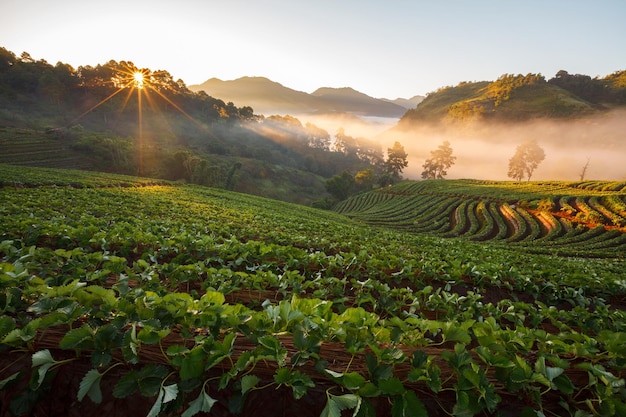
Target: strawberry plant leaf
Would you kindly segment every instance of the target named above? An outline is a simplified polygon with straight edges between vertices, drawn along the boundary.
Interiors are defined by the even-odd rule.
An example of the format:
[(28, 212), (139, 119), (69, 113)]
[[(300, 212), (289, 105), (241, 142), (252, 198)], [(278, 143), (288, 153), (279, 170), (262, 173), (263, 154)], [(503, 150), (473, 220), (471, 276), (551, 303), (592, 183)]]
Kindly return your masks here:
[(200, 412), (209, 413), (214, 405), (218, 401), (210, 397), (203, 389), (198, 397), (189, 403), (189, 408), (182, 413), (181, 417), (191, 417)]
[(120, 379), (114, 387), (112, 393), (115, 398), (124, 398), (138, 391), (139, 387), (137, 375), (137, 371), (132, 371), (127, 374), (121, 377)]
[(15, 329), (15, 322), (13, 318), (9, 316), (4, 315), (0, 317), (0, 338), (3, 338), (10, 332)]
[(568, 376), (565, 374), (560, 374), (552, 380), (552, 386), (565, 394), (570, 395), (574, 393), (575, 387)]
[(86, 374), (81, 381), (79, 387), (78, 396), (78, 400), (82, 401), (87, 394), (93, 402), (97, 404), (101, 403), (102, 399), (102, 393), (100, 387), (100, 382), (103, 375), (95, 369), (90, 369)]
[(387, 395), (393, 396), (402, 395), (406, 390), (402, 383), (399, 379), (394, 377), (394, 378), (385, 379), (379, 381), (378, 386), (382, 394)]
[(42, 366), (43, 365), (48, 364), (52, 364), (56, 363), (49, 350), (45, 349), (37, 352), (32, 355), (32, 367)]
[(161, 412), (161, 408), (163, 403), (163, 400), (165, 393), (163, 389), (160, 389), (157, 398), (155, 402), (149, 411), (147, 415), (147, 417), (156, 417)]
[(37, 367), (37, 379), (33, 386), (35, 390), (39, 388), (43, 382), (49, 369), (58, 362), (54, 360), (49, 350), (45, 349), (37, 352), (32, 355), (32, 366), (33, 368)]
[(367, 400), (363, 400), (363, 398), (358, 409), (358, 411), (354, 417), (376, 417), (376, 410), (372, 404)]
[(244, 394), (254, 388), (260, 382), (260, 378), (254, 375), (246, 375), (241, 378), (241, 390), (242, 394)]
[(174, 400), (177, 398), (179, 390), (177, 384), (170, 384), (172, 385), (163, 386), (162, 389), (164, 391), (163, 402), (164, 404)]
[(413, 391), (407, 391), (401, 396), (399, 396), (394, 399), (391, 412), (392, 417), (428, 417), (428, 413), (423, 403), (416, 395)]
[(4, 379), (0, 381), (0, 391), (4, 389), (9, 386), (13, 385), (13, 382), (22, 374), (22, 370), (17, 372)]
[(325, 406), (320, 415), (320, 417), (341, 417), (341, 413), (343, 410), (355, 408), (355, 411), (353, 415), (357, 415), (361, 399), (359, 396), (352, 394), (346, 394), (339, 396), (337, 396), (327, 393), (327, 402)]
[(342, 375), (341, 382), (347, 389), (351, 390), (355, 390), (359, 389), (364, 386), (366, 382), (365, 378), (357, 372), (352, 372)]
[(68, 331), (58, 344), (61, 349), (68, 349), (83, 348), (90, 347), (87, 342), (93, 340), (94, 334), (94, 330), (85, 323), (82, 327)]
[(148, 413), (147, 417), (156, 417), (161, 411), (162, 405), (167, 403), (176, 399), (178, 394), (178, 388), (177, 384), (173, 384), (166, 386), (161, 386), (158, 394), (157, 399)]
[(182, 359), (182, 363), (180, 369), (180, 376), (181, 380), (185, 380), (201, 376), (204, 371), (204, 361), (205, 355), (202, 346), (196, 346)]

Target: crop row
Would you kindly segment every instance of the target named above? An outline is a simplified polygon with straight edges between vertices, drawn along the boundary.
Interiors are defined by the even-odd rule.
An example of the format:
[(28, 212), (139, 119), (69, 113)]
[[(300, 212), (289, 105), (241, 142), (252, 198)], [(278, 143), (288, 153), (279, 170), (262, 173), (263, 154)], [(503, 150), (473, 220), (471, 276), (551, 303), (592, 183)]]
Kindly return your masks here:
[[(461, 237), (478, 241), (500, 241), (534, 251), (549, 252), (555, 248), (562, 254), (599, 256), (615, 257), (626, 252), (626, 223), (624, 219), (625, 193), (619, 193), (583, 196), (577, 193), (570, 196), (559, 195), (551, 197), (553, 190), (552, 185), (540, 195), (541, 185), (534, 185), (533, 189), (538, 193), (534, 201), (514, 200), (521, 195), (513, 192), (506, 194), (500, 192), (500, 200), (492, 195), (481, 199), (476, 196), (476, 190), (463, 195), (457, 193), (459, 185), (469, 190), (474, 182), (455, 181), (450, 189), (444, 188), (441, 182), (407, 183), (388, 189), (374, 191), (351, 198), (339, 204), (335, 211), (368, 224), (393, 227), (404, 231), (426, 233), (446, 237)], [(379, 194), (393, 197), (381, 201)], [(529, 191), (522, 191), (525, 197)], [(601, 189), (612, 188), (607, 185)], [(366, 206), (367, 210), (358, 209)], [(481, 183), (478, 188), (484, 189)]]
[(61, 170), (54, 168), (35, 168), (24, 166), (4, 164), (0, 163), (0, 187), (27, 188), (46, 186), (57, 186), (62, 187), (85, 188), (103, 187), (107, 188), (114, 187), (128, 187), (150, 185), (165, 184), (169, 183), (168, 181), (145, 178), (141, 178), (119, 174), (111, 174), (87, 171), (75, 169), (70, 170), (66, 169)]
[[(323, 399), (316, 415), (339, 416), (344, 408), (372, 416), (375, 405), (390, 404), (393, 413), (420, 416), (448, 413), (460, 415), (488, 414), (509, 406), (532, 413), (611, 415), (625, 411), (624, 369), (626, 365), (623, 260), (557, 258), (463, 240), (443, 239), (359, 224), (339, 214), (219, 190), (179, 185), (118, 187), (66, 187), (57, 184), (75, 182), (70, 173), (58, 174), (53, 186), (1, 188), (0, 227), (0, 350), (10, 363), (26, 356), (27, 369), (14, 369), (4, 361), (0, 373), (0, 395), (4, 390), (16, 411), (33, 405), (33, 398), (51, 388), (55, 371), (81, 369), (73, 400), (98, 402), (137, 394), (150, 399), (143, 413), (150, 416), (178, 411), (189, 417), (226, 403), (235, 410), (256, 393), (286, 387), (297, 401), (319, 392)], [(450, 196), (437, 196), (451, 220), (457, 211)], [(400, 207), (389, 206), (387, 214), (402, 215)], [(495, 209), (483, 204), (483, 212), (494, 218)], [(101, 178), (84, 178), (85, 184), (100, 184)], [(24, 172), (18, 182), (35, 182)], [(422, 225), (407, 221), (408, 229)], [(465, 207), (479, 207), (472, 199)]]
[[(228, 387), (246, 393), (238, 384), (250, 385), (249, 389), (285, 384), (300, 398), (317, 385), (332, 386), (366, 405), (371, 397), (385, 396), (398, 405), (409, 398), (422, 409), (446, 390), (467, 395), (471, 403), (458, 400), (451, 412), (495, 411), (504, 392), (544, 392), (528, 404), (541, 410), (557, 398), (568, 402), (580, 395), (599, 399), (614, 408), (623, 406), (619, 395), (606, 393), (606, 386), (622, 386), (621, 371), (611, 371), (610, 363), (623, 357), (624, 313), (609, 309), (600, 300), (568, 287), (572, 310), (560, 310), (538, 301), (531, 303), (502, 299), (497, 304), (484, 302), (481, 295), (470, 292), (463, 296), (444, 288), (425, 287), (411, 291), (396, 291), (378, 280), (347, 280), (336, 275), (349, 269), (354, 260), (342, 256), (334, 275), (309, 279), (294, 271), (274, 274), (275, 260), (294, 249), (246, 244), (210, 245), (208, 240), (172, 259), (174, 246), (190, 243), (169, 237), (170, 246), (161, 253), (147, 250), (142, 258), (129, 264), (128, 259), (105, 252), (16, 246), (7, 240), (3, 244), (2, 285), (5, 315), (0, 324), (3, 349), (31, 350), (34, 376), (28, 390), (16, 397), (18, 403), (27, 401), (30, 392), (45, 388), (44, 379), (49, 369), (67, 365), (63, 351), (79, 351), (93, 365), (82, 377), (78, 400), (101, 401), (100, 382), (115, 366), (126, 370), (116, 379), (113, 395), (124, 397), (143, 384), (147, 374), (156, 381), (155, 389), (140, 392), (153, 399), (155, 410), (168, 409), (158, 394), (163, 385), (180, 393), (187, 415), (195, 415), (194, 398), (203, 398)], [(376, 303), (391, 305), (395, 302), (406, 313), (380, 315)], [(203, 263), (204, 256), (193, 250), (208, 246), (215, 252)], [(256, 304), (244, 296), (256, 290), (263, 291)], [(607, 381), (589, 386), (584, 381), (602, 376)], [(259, 362), (272, 364), (269, 370), (254, 370)], [(553, 382), (552, 371), (564, 376)], [(549, 294), (548, 285), (537, 294)], [(3, 375), (5, 382), (18, 375)], [(346, 294), (352, 294), (353, 301), (347, 303)], [(224, 267), (209, 266), (218, 261)], [(484, 399), (481, 390), (491, 392)], [(467, 385), (477, 377), (481, 382)], [(190, 384), (193, 392), (183, 392)], [(419, 391), (424, 397), (411, 397)]]

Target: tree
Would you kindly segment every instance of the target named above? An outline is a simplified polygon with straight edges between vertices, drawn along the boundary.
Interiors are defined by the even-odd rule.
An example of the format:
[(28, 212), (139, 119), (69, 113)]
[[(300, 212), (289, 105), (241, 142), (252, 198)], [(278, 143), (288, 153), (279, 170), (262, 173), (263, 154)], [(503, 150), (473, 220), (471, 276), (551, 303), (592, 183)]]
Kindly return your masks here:
[(545, 158), (545, 151), (538, 145), (537, 141), (533, 139), (525, 142), (517, 147), (516, 152), (509, 162), (508, 176), (520, 182), (526, 175), (529, 182), (534, 171)]
[(346, 135), (343, 128), (339, 128), (335, 136), (335, 150), (347, 156), (356, 156), (358, 148), (356, 140), (352, 136)]
[(590, 160), (590, 158), (587, 158), (587, 161), (585, 165), (584, 165), (580, 174), (580, 181), (583, 181), (585, 177), (587, 170), (589, 166)]
[(447, 169), (451, 167), (456, 159), (456, 157), (452, 155), (453, 151), (448, 141), (444, 141), (437, 149), (431, 152), (431, 158), (427, 159), (423, 165), (424, 170), (421, 175), (423, 179), (442, 179), (447, 173)]
[(330, 134), (325, 130), (311, 123), (306, 123), (307, 141), (308, 146), (315, 149), (320, 149), (324, 151), (329, 151), (330, 147)]
[(339, 174), (338, 174), (327, 180), (325, 184), (326, 190), (338, 200), (343, 200), (347, 198), (352, 192), (355, 186), (355, 180), (353, 176), (346, 170)]
[(354, 177), (355, 182), (361, 189), (366, 190), (371, 189), (375, 182), (375, 176), (374, 172), (372, 168), (367, 168), (367, 169), (357, 172)]
[(404, 148), (400, 143), (396, 141), (392, 148), (387, 148), (387, 159), (384, 164), (387, 172), (392, 175), (395, 179), (399, 179), (402, 172), (404, 168), (408, 166), (407, 154)]

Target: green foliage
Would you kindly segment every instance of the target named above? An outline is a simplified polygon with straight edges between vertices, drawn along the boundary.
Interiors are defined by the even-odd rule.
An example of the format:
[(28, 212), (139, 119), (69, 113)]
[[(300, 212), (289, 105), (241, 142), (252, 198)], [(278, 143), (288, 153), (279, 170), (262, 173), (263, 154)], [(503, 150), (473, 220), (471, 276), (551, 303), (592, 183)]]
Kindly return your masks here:
[[(378, 167), (382, 161), (382, 151), (376, 142), (358, 138), (346, 153), (331, 151), (329, 133), (309, 123), (305, 127), (292, 116), (264, 118), (255, 114), (249, 106), (238, 107), (201, 92), (193, 93), (179, 80), (174, 80), (168, 72), (137, 68), (132, 62), (112, 60), (103, 65), (73, 67), (60, 63), (53, 66), (42, 60), (36, 61), (26, 53), (20, 57), (0, 47), (0, 104), (0, 125), (8, 126), (0, 129), (0, 163), (59, 168), (70, 166), (75, 168), (145, 176), (223, 188), (307, 204), (326, 196), (323, 180), (346, 170), (357, 171)], [(143, 73), (143, 88), (139, 90), (132, 75), (137, 72)]]
[(626, 95), (624, 85), (624, 71), (618, 71), (603, 78), (592, 78), (586, 75), (571, 75), (562, 70), (547, 82), (541, 74), (504, 74), (495, 81), (463, 82), (454, 87), (445, 87), (431, 93), (414, 109), (408, 111), (400, 121), (400, 126), (408, 127), (415, 122), (439, 123), (443, 121), (492, 120), (507, 121), (528, 120), (534, 118), (572, 118), (584, 116), (602, 111), (609, 107), (626, 104)]
[[(88, 364), (75, 394), (77, 401), (103, 402), (106, 376), (113, 384), (112, 395), (121, 399), (137, 394), (147, 398), (146, 415), (155, 416), (178, 412), (187, 417), (210, 412), (217, 404), (241, 411), (250, 392), (286, 387), (293, 398), (302, 400), (313, 391), (327, 392), (321, 415), (371, 416), (375, 398), (395, 416), (425, 416), (429, 410), (463, 416), (498, 413), (504, 401), (546, 414), (612, 415), (624, 410), (623, 369), (626, 353), (626, 316), (607, 301), (624, 297), (623, 260), (610, 253), (607, 259), (532, 254), (543, 245), (538, 237), (526, 246), (507, 244), (436, 238), (413, 230), (419, 223), (399, 220), (406, 207), (432, 209), (429, 225), (438, 220), (434, 212), (453, 205), (443, 218), (454, 218), (455, 198), (480, 199), (485, 215), (495, 216), (489, 201), (553, 201), (555, 211), (564, 197), (579, 209), (590, 194), (619, 208), (624, 188), (614, 183), (530, 183), (518, 188), (503, 182), (441, 181), (407, 182), (350, 198), (341, 207), (359, 219), (357, 223), (342, 215), (220, 190), (177, 184), (152, 185), (129, 178), (126, 187), (113, 186), (122, 178), (95, 175), (75, 178), (69, 173), (11, 171), (11, 181), (34, 185), (29, 188), (6, 185), (0, 189), (3, 201), (0, 225), (0, 348), (4, 352), (29, 352), (32, 364), (19, 372), (8, 368), (0, 372), (0, 390), (9, 390), (20, 382), (29, 387), (11, 401), (12, 410), (25, 413), (53, 387), (56, 369)], [(604, 231), (562, 235), (562, 246), (576, 248), (601, 244)], [(63, 333), (49, 349), (36, 349), (52, 328)], [(613, 233), (606, 237), (616, 250), (623, 250), (623, 238)], [(548, 248), (560, 241), (555, 238), (544, 245)], [(451, 398), (444, 404), (431, 398)], [(80, 182), (83, 187), (61, 185)]]
[(348, 171), (344, 171), (342, 174), (334, 176), (326, 181), (326, 188), (329, 193), (335, 197), (339, 201), (346, 199), (349, 195), (353, 193), (355, 188), (356, 183), (354, 177)]
[[(622, 223), (622, 214), (626, 209), (622, 202), (624, 198), (623, 183), (617, 182), (593, 181), (582, 184), (569, 182), (530, 182), (526, 183), (455, 180), (435, 181), (405, 182), (390, 188), (381, 189), (354, 196), (336, 206), (336, 211), (359, 221), (374, 225), (385, 226), (412, 233), (426, 233), (437, 236), (450, 237), (462, 237), (472, 240), (506, 243), (506, 248), (531, 252), (575, 256), (608, 258), (620, 256), (626, 237), (623, 232), (608, 229)], [(469, 267), (462, 272), (469, 276), (478, 277), (481, 273)], [(581, 285), (586, 283), (584, 278)]]

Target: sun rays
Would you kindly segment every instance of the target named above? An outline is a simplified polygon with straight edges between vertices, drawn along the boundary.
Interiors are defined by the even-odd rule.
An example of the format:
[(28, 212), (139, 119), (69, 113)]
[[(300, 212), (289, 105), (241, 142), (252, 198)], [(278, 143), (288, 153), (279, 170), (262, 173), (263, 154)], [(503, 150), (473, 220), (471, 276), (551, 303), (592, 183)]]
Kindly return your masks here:
[(143, 89), (144, 85), (144, 76), (142, 72), (137, 72), (133, 73), (133, 78), (135, 83), (135, 87), (138, 89)]
[(105, 68), (110, 71), (110, 78), (104, 77), (100, 82), (100, 87), (111, 86), (115, 88), (113, 92), (73, 120), (72, 124), (112, 99), (123, 91), (127, 92), (120, 101), (120, 105), (117, 111), (121, 114), (128, 106), (136, 91), (137, 115), (137, 167), (139, 176), (145, 174), (143, 160), (146, 143), (144, 139), (144, 103), (146, 103), (153, 113), (159, 115), (162, 122), (169, 127), (169, 122), (160, 105), (156, 102), (155, 98), (162, 100), (196, 125), (203, 129), (209, 129), (206, 125), (196, 120), (165, 94), (169, 91), (175, 93), (181, 88), (180, 83), (175, 82), (167, 71), (152, 71), (148, 69), (136, 67), (132, 62), (122, 61), (120, 63), (110, 62)]

